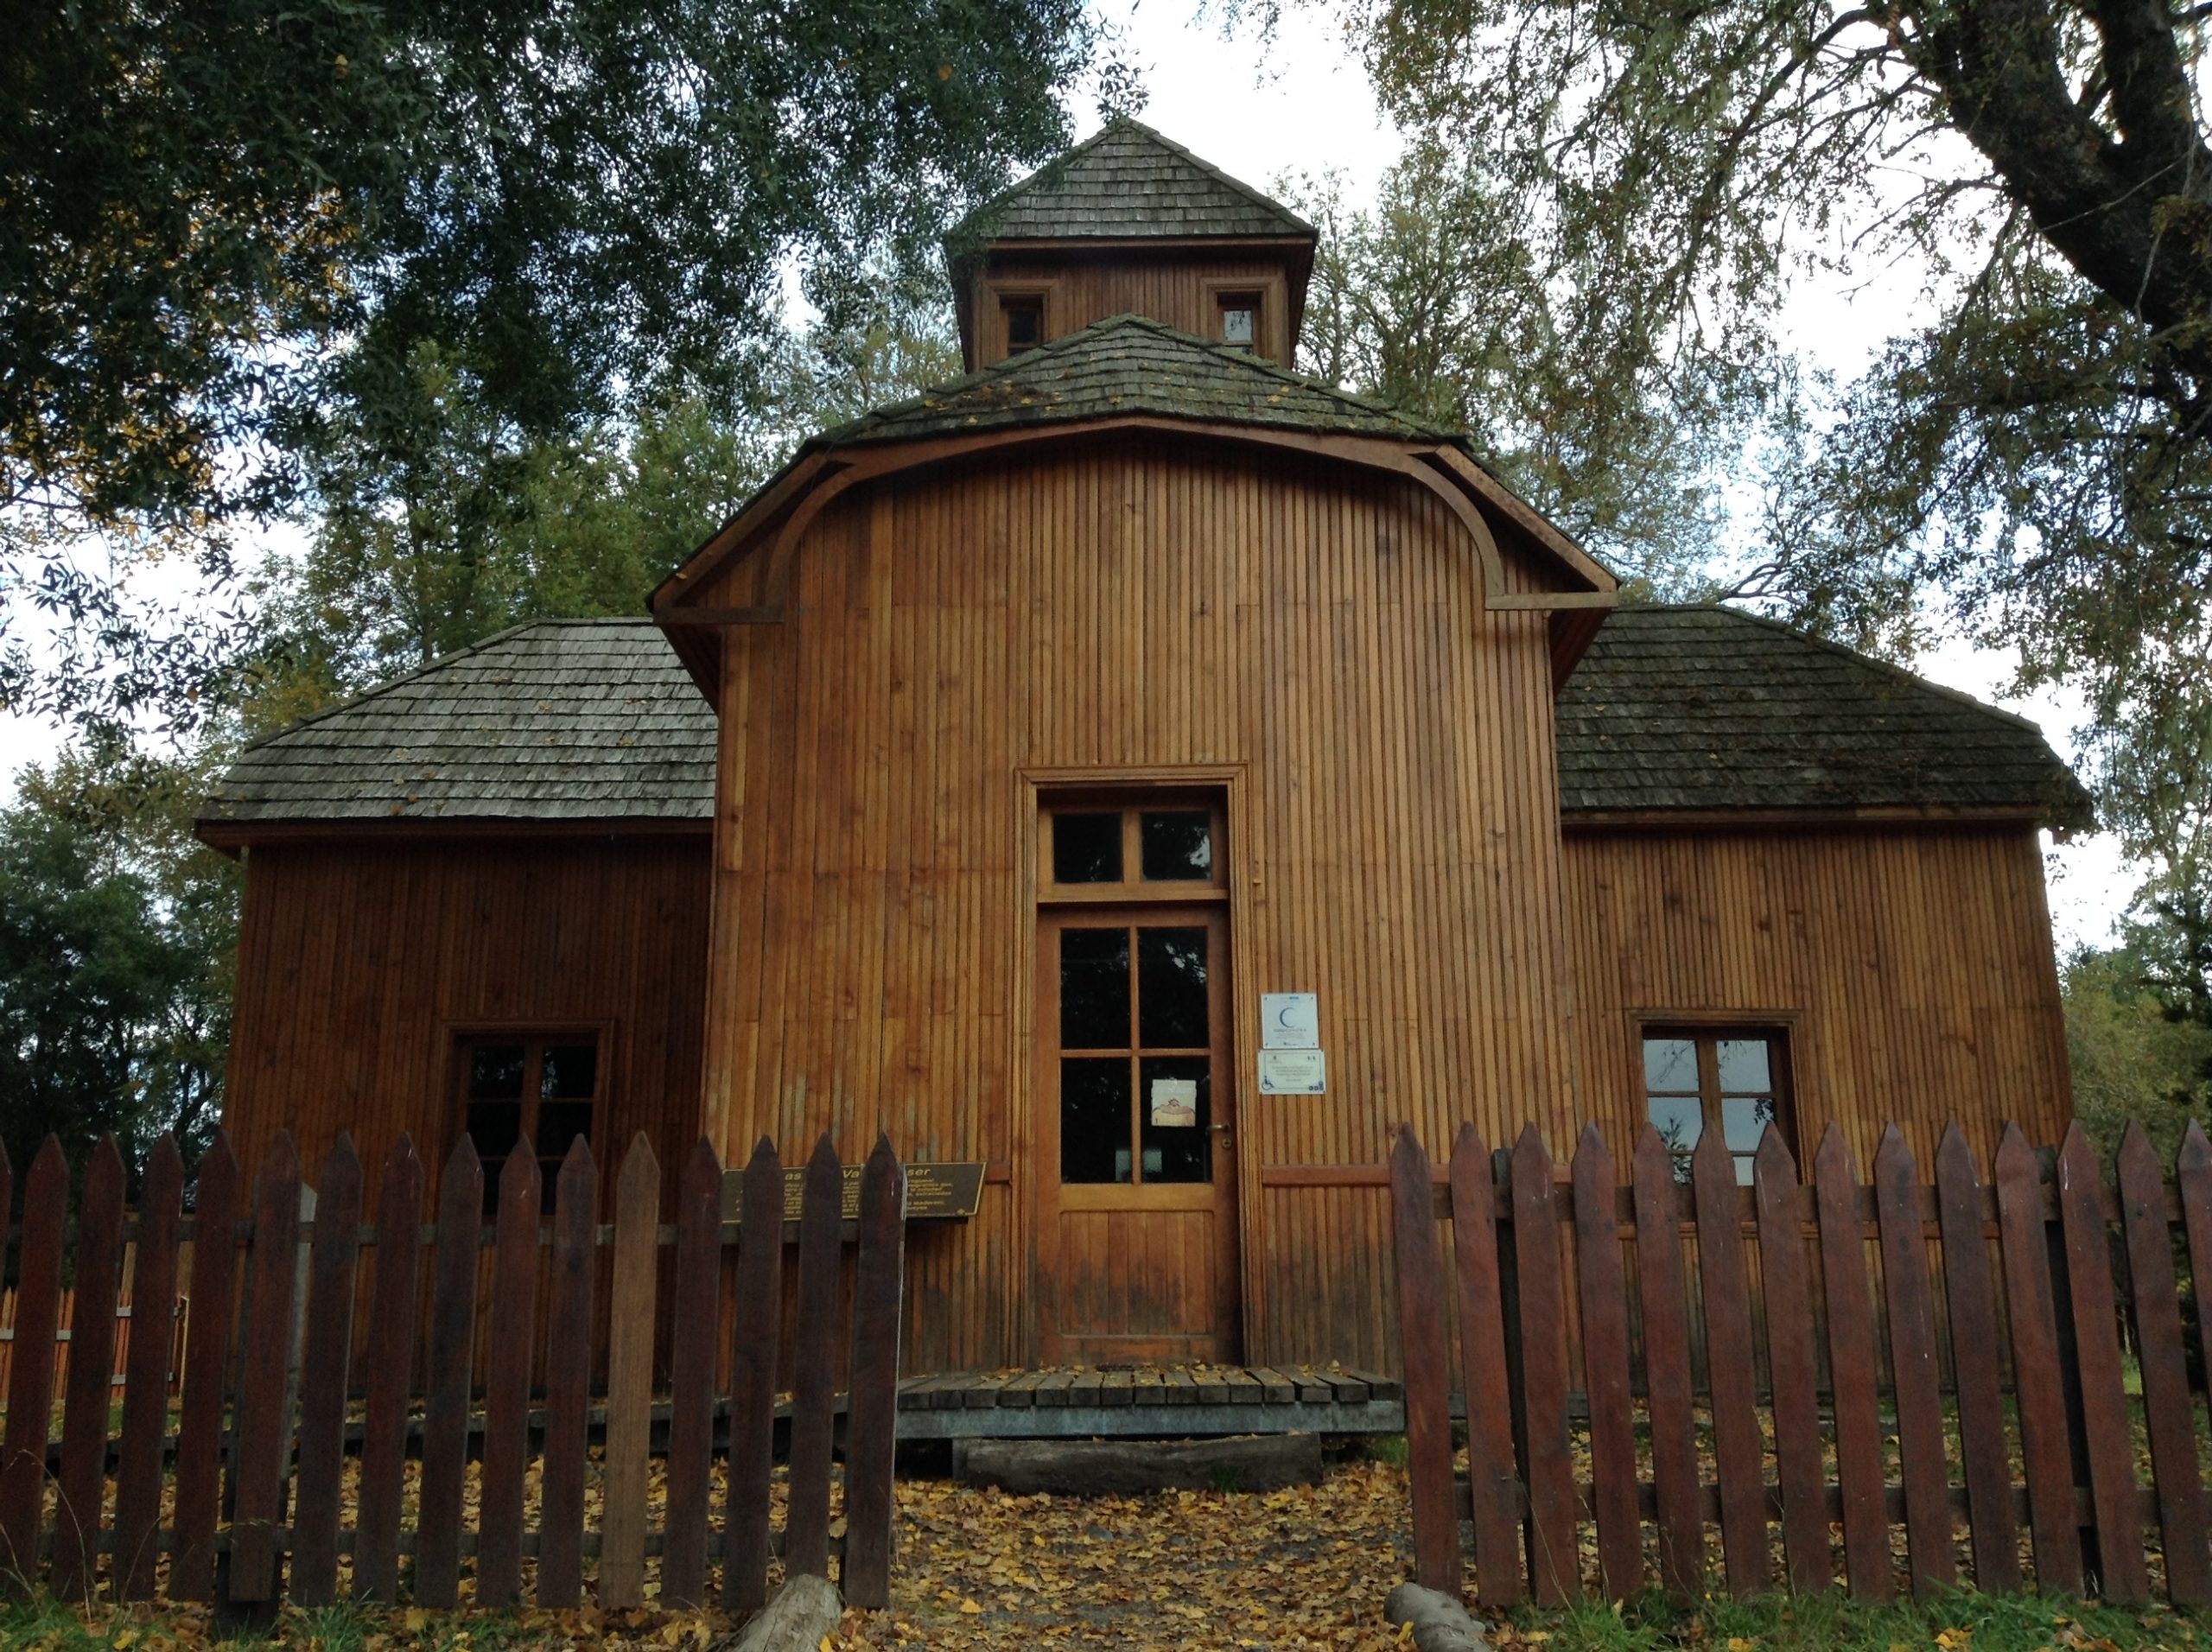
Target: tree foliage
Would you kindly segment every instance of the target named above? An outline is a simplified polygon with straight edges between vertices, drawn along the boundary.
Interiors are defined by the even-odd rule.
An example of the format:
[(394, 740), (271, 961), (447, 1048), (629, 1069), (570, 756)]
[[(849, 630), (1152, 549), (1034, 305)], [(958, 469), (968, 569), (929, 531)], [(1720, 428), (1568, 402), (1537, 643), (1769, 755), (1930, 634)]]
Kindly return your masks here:
[(246, 721), (257, 732), (531, 619), (641, 613), (650, 590), (709, 537), (808, 435), (958, 373), (961, 359), (944, 305), (923, 302), (914, 284), (878, 270), (874, 285), (847, 305), (853, 320), (782, 333), (762, 346), (759, 383), (733, 414), (696, 395), (569, 434), (535, 438), (512, 423), (492, 417), (467, 368), (433, 346), (416, 352), (404, 443), (336, 443), (319, 477), (323, 509), (301, 552), (278, 559), (259, 581), (264, 632), (255, 648)]
[(1510, 211), (1508, 233), (1525, 249), (1529, 281), (1563, 298), (1575, 322), (1538, 347), (1609, 364), (1618, 389), (1665, 406), (1682, 381), (1758, 379), (1787, 359), (1792, 300), (1815, 288), (1846, 302), (1872, 273), (1920, 283), (1924, 300), (1872, 365), (1808, 418), (1783, 421), (1795, 455), (1768, 475), (1761, 535), (1728, 583), (1861, 645), (1909, 648), (1933, 598), (1970, 637), (2018, 651), (2025, 683), (2069, 678), (2089, 689), (2106, 766), (2199, 737), (2212, 699), (2202, 681), (2212, 556), (2212, 161), (2197, 104), (2206, 16), (2148, 0), (1847, 0), (1809, 8), (1784, 0), (1348, 0), (1340, 7), (1390, 114), (1456, 156)]
[[(222, 527), (294, 498), (309, 458), (407, 464), (424, 399), (465, 390), (471, 419), (540, 442), (694, 396), (726, 412), (741, 400), (779, 324), (786, 270), (833, 320), (854, 302), (865, 250), (912, 263), (951, 211), (1064, 141), (1063, 92), (1094, 61), (1101, 30), (1080, 0), (791, 0), (772, 7), (704, 0), (643, 8), (607, 0), (499, 0), (465, 8), (417, 0), (309, 0), (277, 10), (235, 0), (35, 2), (14, 10), (0, 79), (0, 612), (17, 632), (0, 689), (10, 702), (66, 706), (100, 691), (118, 708), (176, 696), (186, 666), (206, 664), (207, 625), (158, 627), (112, 575), (109, 556), (160, 549), (227, 571)], [(22, 607), (34, 602), (77, 628), (78, 668), (40, 676), (22, 645)]]
[(77, 753), (20, 777), (20, 801), (0, 815), (0, 1136), (14, 1164), (22, 1167), (50, 1130), (75, 1164), (104, 1133), (115, 1132), (134, 1166), (162, 1131), (175, 1130), (191, 1159), (218, 1122), (229, 1029), (239, 880), (237, 865), (192, 840), (189, 823), (207, 777), (199, 772), (130, 758)]
[(1371, 206), (1348, 206), (1340, 175), (1282, 179), (1278, 191), (1316, 226), (1320, 236), (1303, 323), (1300, 365), (1332, 382), (1390, 401), (1434, 422), (1464, 429), (1526, 499), (1646, 588), (1676, 596), (1709, 591), (1731, 522), (1725, 487), (1788, 403), (1788, 373), (1744, 374), (1707, 358), (1661, 370), (1649, 355), (1578, 350), (1572, 340), (1606, 328), (1612, 295), (1574, 289), (1544, 276), (1523, 232), (1522, 206), (1484, 171), (1433, 140), (1417, 143), (1385, 175)]

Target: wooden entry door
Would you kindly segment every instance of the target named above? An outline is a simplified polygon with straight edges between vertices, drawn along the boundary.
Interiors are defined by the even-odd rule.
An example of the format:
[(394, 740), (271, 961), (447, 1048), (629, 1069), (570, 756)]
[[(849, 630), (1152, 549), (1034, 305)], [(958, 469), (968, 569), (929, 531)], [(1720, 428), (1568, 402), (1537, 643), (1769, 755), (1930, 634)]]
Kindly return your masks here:
[(1237, 1254), (1226, 915), (1221, 906), (1132, 905), (1044, 912), (1039, 917), (1039, 1262), (1044, 1357), (1048, 1361), (1227, 1360), (1237, 1357)]

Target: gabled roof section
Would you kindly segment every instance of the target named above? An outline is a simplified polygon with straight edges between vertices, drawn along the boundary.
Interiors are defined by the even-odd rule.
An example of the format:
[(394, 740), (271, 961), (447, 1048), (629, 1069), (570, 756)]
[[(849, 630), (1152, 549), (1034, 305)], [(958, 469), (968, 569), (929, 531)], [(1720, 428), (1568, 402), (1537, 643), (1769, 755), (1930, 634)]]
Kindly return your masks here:
[(518, 626), (248, 746), (204, 805), (195, 825), (211, 840), (250, 837), (253, 828), (297, 822), (488, 821), (550, 823), (583, 820), (709, 821), (712, 808), (716, 721), (651, 620), (544, 620)]
[(1243, 353), (1136, 315), (1112, 317), (906, 401), (885, 406), (814, 438), (801, 452), (1132, 415), (1433, 442), (1452, 440), (1456, 433), (1422, 423), (1384, 403), (1357, 397)]
[(1122, 118), (977, 208), (953, 230), (947, 245), (957, 248), (989, 241), (1244, 237), (1315, 237), (1314, 228), (1286, 207), (1133, 118)]
[(2090, 824), (2088, 797), (2031, 721), (1763, 617), (1718, 606), (1622, 607), (1606, 617), (1558, 700), (1555, 721), (1562, 808), (1568, 814), (1915, 810), (1948, 813), (2017, 812), (2064, 828)]

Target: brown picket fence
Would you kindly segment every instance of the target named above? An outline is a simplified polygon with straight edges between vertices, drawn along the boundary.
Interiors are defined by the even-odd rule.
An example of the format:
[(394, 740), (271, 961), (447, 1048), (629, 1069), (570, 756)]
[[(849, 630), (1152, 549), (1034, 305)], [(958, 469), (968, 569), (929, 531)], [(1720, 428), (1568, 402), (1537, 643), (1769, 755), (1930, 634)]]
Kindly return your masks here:
[[(311, 1184), (282, 1136), (249, 1187), (223, 1138), (198, 1166), (188, 1216), (182, 1160), (166, 1138), (150, 1155), (136, 1211), (125, 1210), (124, 1163), (111, 1140), (89, 1161), (69, 1250), (68, 1168), (50, 1139), (21, 1180), (13, 1350), (0, 1454), (0, 1577), (19, 1590), (43, 1581), (60, 1597), (327, 1604), (341, 1592), (374, 1602), (406, 1598), (433, 1609), (474, 1604), (575, 1607), (589, 1579), (602, 1610), (639, 1607), (654, 1559), (661, 1605), (760, 1606), (778, 1554), (786, 1573), (838, 1574), (849, 1601), (880, 1606), (888, 1590), (905, 1202), (905, 1172), (884, 1140), (866, 1161), (855, 1224), (842, 1221), (843, 1172), (827, 1135), (807, 1160), (796, 1242), (796, 1331), (785, 1338), (784, 1170), (765, 1140), (743, 1170), (741, 1219), (722, 1217), (723, 1169), (702, 1140), (683, 1166), (672, 1223), (663, 1223), (661, 1166), (640, 1134), (613, 1178), (613, 1223), (599, 1221), (600, 1171), (580, 1138), (558, 1169), (550, 1207), (527, 1142), (505, 1160), (487, 1227), (481, 1163), (465, 1137), (442, 1168), (434, 1220), (424, 1224), (422, 1164), (404, 1138), (383, 1165), (373, 1224), (365, 1224), (363, 1167), (342, 1136)], [(142, 1319), (189, 1304), (180, 1360), (168, 1337), (138, 1337), (128, 1347), (119, 1415), (110, 1372), (125, 1245), (135, 1246), (129, 1288)], [(68, 1363), (55, 1380), (66, 1256), (74, 1299)], [(0, 1234), (6, 1234), (16, 1179), (0, 1153)], [(786, 1470), (774, 1467), (779, 1426), (787, 1430)]]
[[(1770, 1128), (1745, 1188), (1719, 1132), (1706, 1133), (1685, 1185), (1657, 1134), (1645, 1132), (1624, 1186), (1596, 1128), (1585, 1129), (1564, 1182), (1533, 1127), (1497, 1155), (1464, 1128), (1440, 1179), (1408, 1128), (1394, 1146), (1390, 1177), (1418, 1580), (1458, 1593), (1471, 1559), (1475, 1593), (1490, 1604), (1624, 1595), (1652, 1584), (1694, 1596), (1718, 1580), (1732, 1593), (1828, 1588), (1840, 1576), (1862, 1600), (1973, 1585), (2145, 1602), (2156, 1592), (2192, 1608), (2212, 1601), (2201, 1341), (2212, 1299), (2212, 1147), (2192, 1124), (2170, 1181), (2139, 1125), (2124, 1134), (2112, 1185), (2078, 1125), (2050, 1156), (2008, 1128), (1987, 1184), (1955, 1125), (1943, 1136), (1929, 1185), (1894, 1126), (1882, 1138), (1869, 1185), (1832, 1127), (1805, 1185), (1781, 1133)], [(1452, 1382), (1465, 1385), (1465, 1472), (1455, 1470)]]
[[(124, 1285), (114, 1309), (115, 1326), (111, 1339), (111, 1382), (118, 1388), (124, 1385), (132, 1337), (140, 1328), (130, 1295), (129, 1281), (135, 1278), (135, 1259), (129, 1246), (120, 1268)], [(67, 1369), (77, 1321), (73, 1287), (63, 1288), (57, 1313), (61, 1328), (53, 1355), (54, 1370), (52, 1381), (55, 1392), (66, 1391)], [(11, 1288), (0, 1292), (0, 1396), (8, 1390), (13, 1360), (16, 1293)], [(160, 1332), (172, 1339), (172, 1373), (181, 1368), (175, 1356), (181, 1353), (182, 1303), (181, 1299), (169, 1325)]]

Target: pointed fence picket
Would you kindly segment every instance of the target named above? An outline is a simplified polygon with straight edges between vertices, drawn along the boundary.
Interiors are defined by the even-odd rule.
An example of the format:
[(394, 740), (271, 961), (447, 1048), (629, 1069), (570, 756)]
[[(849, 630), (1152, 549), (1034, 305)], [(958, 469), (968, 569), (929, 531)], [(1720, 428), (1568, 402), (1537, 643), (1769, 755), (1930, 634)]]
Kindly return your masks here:
[[(281, 1135), (248, 1187), (220, 1134), (197, 1169), (189, 1211), (181, 1158), (165, 1139), (149, 1158), (137, 1210), (125, 1210), (123, 1160), (110, 1140), (89, 1160), (69, 1250), (67, 1166), (50, 1140), (20, 1180), (0, 1153), (0, 1269), (18, 1278), (0, 1446), (0, 1592), (45, 1585), (61, 1596), (327, 1604), (340, 1596), (423, 1604), (579, 1604), (590, 1580), (604, 1609), (642, 1604), (657, 1566), (663, 1603), (760, 1604), (775, 1555), (789, 1573), (839, 1573), (852, 1604), (879, 1607), (887, 1600), (905, 1216), (905, 1175), (887, 1140), (878, 1141), (862, 1174), (857, 1223), (844, 1218), (842, 1167), (827, 1135), (814, 1147), (797, 1240), (799, 1340), (785, 1349), (783, 1172), (773, 1145), (763, 1141), (746, 1171), (741, 1219), (723, 1219), (721, 1166), (702, 1141), (686, 1160), (672, 1227), (662, 1226), (660, 1167), (642, 1135), (623, 1154), (611, 1233), (598, 1225), (600, 1171), (581, 1138), (571, 1145), (546, 1204), (536, 1153), (522, 1142), (500, 1167), (493, 1223), (484, 1223), (484, 1169), (464, 1137), (442, 1172), (433, 1226), (424, 1229), (423, 1166), (404, 1139), (379, 1167), (373, 1225), (365, 1226), (365, 1172), (345, 1137), (310, 1177)], [(188, 1303), (181, 1355), (166, 1337), (114, 1345), (124, 1284), (160, 1322)], [(773, 1529), (778, 1419), (791, 1426), (784, 1530)], [(721, 1507), (711, 1506), (719, 1425), (730, 1457)], [(721, 1386), (723, 1327), (734, 1325), (728, 1389)], [(654, 1496), (654, 1454), (665, 1458), (665, 1497)], [(605, 1392), (593, 1392), (594, 1350), (606, 1358)], [(841, 1418), (848, 1438), (841, 1477), (834, 1448)], [(125, 1376), (118, 1421), (112, 1370)]]
[[(1408, 1128), (1389, 1156), (1417, 1577), (1497, 1605), (1596, 1592), (1612, 1599), (1652, 1584), (1688, 1594), (1713, 1587), (1712, 1535), (1728, 1591), (1827, 1588), (1840, 1576), (1859, 1598), (2023, 1587), (2200, 1607), (2212, 1596), (2212, 1489), (2204, 1483), (2206, 1331), (2212, 1330), (2212, 1143), (2192, 1124), (2169, 1179), (2139, 1125), (2124, 1134), (2111, 1179), (2078, 1126), (2048, 1155), (2008, 1128), (1986, 1183), (1962, 1134), (1946, 1131), (1927, 1184), (1900, 1131), (1885, 1132), (1866, 1182), (1839, 1130), (1818, 1143), (1808, 1185), (1781, 1133), (1769, 1130), (1746, 1188), (1716, 1133), (1684, 1165), (1647, 1130), (1622, 1176), (1595, 1128), (1584, 1130), (1564, 1186), (1533, 1128), (1494, 1161), (1468, 1126), (1440, 1179)], [(1466, 1417), (1467, 1475), (1454, 1483), (1453, 1405)]]

